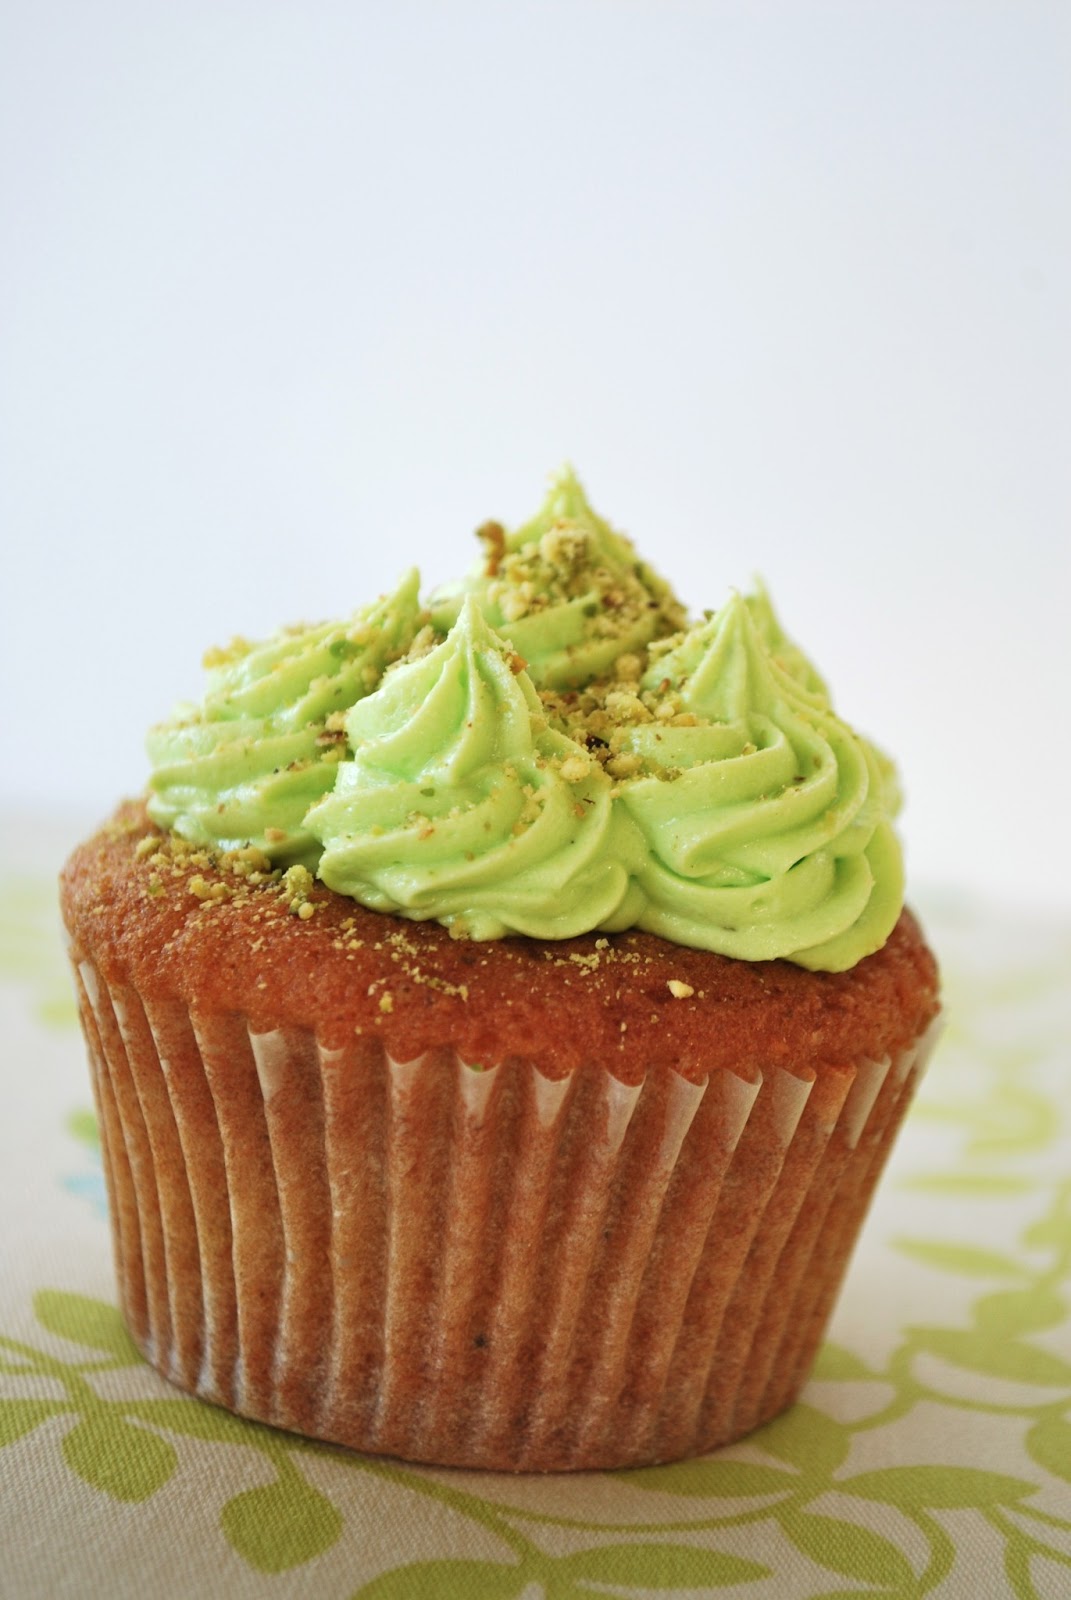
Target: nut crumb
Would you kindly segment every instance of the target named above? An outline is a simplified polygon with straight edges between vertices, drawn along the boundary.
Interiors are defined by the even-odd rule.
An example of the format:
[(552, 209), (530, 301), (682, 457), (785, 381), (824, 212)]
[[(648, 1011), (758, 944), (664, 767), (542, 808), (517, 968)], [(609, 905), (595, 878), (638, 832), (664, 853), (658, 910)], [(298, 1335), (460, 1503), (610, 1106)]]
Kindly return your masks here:
[(668, 981), (667, 985), (673, 997), (677, 999), (681, 999), (691, 997), (695, 992), (693, 986), (681, 980), (672, 979)]
[(490, 520), (481, 525), (476, 531), (476, 536), (485, 545), (485, 575), (492, 578), (497, 576), (505, 551), (506, 540), (505, 531), (500, 523)]
[(582, 782), (588, 775), (592, 766), (591, 758), (585, 753), (579, 751), (568, 756), (562, 761), (560, 769), (561, 776), (567, 783), (572, 784)]
[(205, 903), (219, 903), (232, 897), (233, 892), (229, 886), (222, 882), (210, 883), (199, 873), (190, 878), (187, 885), (189, 892), (199, 900)]

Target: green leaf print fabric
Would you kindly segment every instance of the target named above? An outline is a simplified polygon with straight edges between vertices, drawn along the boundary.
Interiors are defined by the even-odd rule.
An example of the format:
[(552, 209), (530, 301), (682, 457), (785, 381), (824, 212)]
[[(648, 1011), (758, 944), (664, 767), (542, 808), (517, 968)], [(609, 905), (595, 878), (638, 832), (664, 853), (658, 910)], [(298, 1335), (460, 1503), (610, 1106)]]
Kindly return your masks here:
[(857, 1596), (1054, 1600), (1071, 1592), (1071, 925), (951, 901), (921, 907), (944, 968), (947, 1031), (885, 1177), (804, 1401), (747, 1440), (704, 1459), (629, 1472), (522, 1478), (420, 1468), (352, 1454), (249, 1423), (175, 1392), (142, 1361), (116, 1312), (110, 1241), (83, 1049), (67, 994), (49, 873), (25, 870), (0, 885), (0, 1001), (7, 1111), (0, 1124), (0, 1190), (6, 1219), (0, 1278), (0, 1595), (98, 1600), (195, 1595), (228, 1600), (295, 1595), (334, 1600), (562, 1600), (726, 1594), (772, 1600)]

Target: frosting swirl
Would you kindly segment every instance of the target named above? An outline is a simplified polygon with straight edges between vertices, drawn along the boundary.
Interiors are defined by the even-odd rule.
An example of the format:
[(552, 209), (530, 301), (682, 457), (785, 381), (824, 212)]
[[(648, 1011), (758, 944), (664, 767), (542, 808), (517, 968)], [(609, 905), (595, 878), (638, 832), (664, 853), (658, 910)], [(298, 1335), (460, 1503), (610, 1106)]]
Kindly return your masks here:
[(276, 863), (316, 865), (320, 848), (303, 823), (309, 807), (333, 787), (345, 738), (337, 718), (376, 686), (386, 664), (409, 648), (419, 620), (419, 576), (414, 568), (393, 593), (354, 614), (350, 621), (284, 630), (258, 645), (239, 640), (207, 656), (208, 682), (202, 706), (182, 708), (174, 719), (151, 730), (146, 744), (153, 768), (147, 809), (155, 822), (194, 842), (226, 850), (254, 844)]
[(822, 695), (810, 691), (771, 657), (747, 601), (735, 594), (722, 610), (649, 668), (643, 684), (660, 692), (676, 689), (683, 712), (673, 727), (648, 722), (630, 730), (623, 747), (641, 758), (644, 774), (622, 784), (620, 801), (642, 830), (649, 851), (638, 877), (647, 902), (637, 924), (674, 941), (749, 960), (786, 956), (802, 966), (839, 971), (882, 945), (896, 923), (903, 897), (899, 848), (888, 821), (889, 797), (876, 753), (830, 710)]
[(903, 891), (902, 857), (891, 824), (899, 798), (892, 763), (835, 715), (825, 682), (780, 624), (765, 589), (737, 596), (690, 628), (668, 587), (590, 507), (574, 475), (566, 470), (535, 517), (512, 533), (493, 523), (479, 530), (486, 554), (478, 569), (419, 608), (417, 573), (347, 622), (287, 630), (256, 646), (240, 641), (212, 657), (204, 702), (150, 733), (150, 814), (189, 840), (225, 850), (255, 845), (277, 864), (303, 863), (331, 888), (377, 910), (446, 923), (456, 935), (485, 940), (518, 933), (548, 940), (636, 926), (678, 943), (745, 960), (784, 958), (817, 970), (843, 970), (882, 945), (898, 919)]
[(831, 704), (831, 697), (824, 679), (798, 645), (785, 633), (764, 583), (759, 579), (754, 593), (743, 597), (756, 629), (764, 645), (778, 667), (810, 693)]
[(639, 558), (632, 543), (594, 513), (574, 473), (567, 467), (553, 479), (544, 504), (533, 518), (510, 534), (493, 522), (480, 529), (487, 556), (463, 582), (441, 589), (431, 600), (433, 621), (444, 629), (457, 618), (464, 595), (475, 595), (491, 627), (519, 651), (537, 688), (562, 689), (577, 688), (608, 673), (617, 657), (681, 627), (685, 614), (665, 581)]
[(328, 886), (375, 909), (440, 920), (470, 938), (485, 939), (519, 932), (542, 938), (564, 938), (624, 918), (629, 925), (628, 821), (612, 807), (610, 781), (597, 763), (572, 742), (548, 728), (533, 686), (512, 648), (492, 632), (473, 597), (468, 597), (448, 638), (430, 654), (391, 670), (376, 693), (355, 705), (345, 722), (354, 757), (340, 765), (334, 791), (310, 811), (305, 824), (324, 846), (318, 874)]

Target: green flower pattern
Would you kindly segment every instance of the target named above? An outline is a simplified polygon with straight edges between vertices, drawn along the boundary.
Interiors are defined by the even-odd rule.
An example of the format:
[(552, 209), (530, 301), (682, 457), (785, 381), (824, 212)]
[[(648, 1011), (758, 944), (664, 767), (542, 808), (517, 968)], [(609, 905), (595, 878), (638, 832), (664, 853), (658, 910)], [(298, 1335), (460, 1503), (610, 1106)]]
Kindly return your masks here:
[[(964, 1544), (986, 1538), (997, 1562), (989, 1592), (1036, 1600), (1071, 1592), (1071, 1179), (1067, 1178), (1068, 1114), (1057, 1093), (1071, 1050), (1063, 977), (1071, 968), (1071, 938), (1061, 929), (1009, 960), (1007, 940), (987, 943), (951, 910), (930, 919), (947, 959), (948, 1033), (913, 1114), (912, 1165), (895, 1161), (884, 1183), (883, 1214), (925, 1215), (925, 1228), (910, 1235), (887, 1228), (885, 1268), (910, 1275), (904, 1306), (922, 1305), (931, 1279), (942, 1314), (894, 1328), (877, 1356), (843, 1343), (826, 1342), (804, 1401), (742, 1443), (703, 1459), (621, 1473), (554, 1479), (484, 1477), (362, 1457), (242, 1420), (154, 1383), (113, 1306), (62, 1289), (40, 1289), (32, 1305), (42, 1336), (33, 1342), (0, 1336), (0, 1450), (41, 1430), (68, 1470), (103, 1498), (133, 1504), (148, 1501), (205, 1452), (226, 1452), (228, 1493), (218, 1513), (221, 1535), (249, 1570), (264, 1574), (293, 1573), (351, 1540), (358, 1583), (329, 1591), (361, 1600), (561, 1600), (721, 1592), (823, 1600), (863, 1595), (907, 1599), (937, 1592), (957, 1571)], [(473, 1553), (397, 1562), (369, 1578), (359, 1539), (371, 1503), (411, 1517), (436, 1516), (452, 1531), (444, 1546)], [(0, 927), (0, 976), (26, 984), (41, 1021), (69, 1022), (39, 953), (10, 962), (11, 942)], [(153, 1398), (124, 1397), (115, 1376), (135, 1371)], [(67, 1130), (91, 1144), (92, 1120), (73, 1112)], [(996, 1438), (1001, 1471), (986, 1467)], [(943, 1440), (959, 1441), (942, 1460)]]

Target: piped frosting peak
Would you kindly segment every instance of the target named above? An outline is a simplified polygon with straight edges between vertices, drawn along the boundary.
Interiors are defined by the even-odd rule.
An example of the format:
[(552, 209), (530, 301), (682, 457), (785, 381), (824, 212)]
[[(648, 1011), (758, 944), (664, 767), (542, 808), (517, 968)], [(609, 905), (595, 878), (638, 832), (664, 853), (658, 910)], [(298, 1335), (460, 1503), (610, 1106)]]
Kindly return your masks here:
[(545, 939), (639, 927), (679, 943), (746, 960), (784, 958), (815, 969), (842, 970), (881, 946), (897, 921), (904, 891), (899, 847), (890, 823), (898, 799), (891, 764), (835, 714), (824, 679), (785, 632), (762, 585), (691, 624), (670, 588), (590, 506), (574, 473), (558, 474), (540, 511), (511, 533), (495, 522), (478, 529), (483, 556), (467, 577), (436, 592), (421, 610), (416, 572), (349, 622), (286, 630), (258, 646), (241, 641), (211, 656), (205, 697), (150, 734), (150, 814), (186, 838), (224, 850), (252, 844), (280, 863), (302, 862), (331, 888), (377, 910), (446, 923), (457, 936), (484, 939), (519, 933)]

